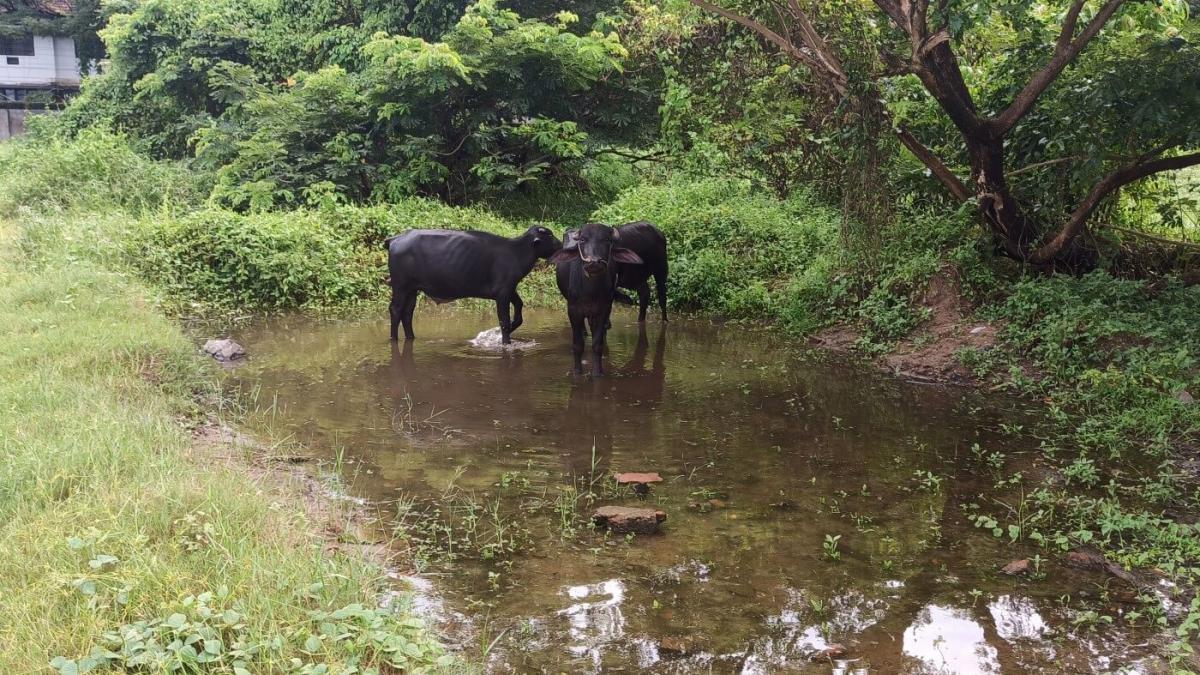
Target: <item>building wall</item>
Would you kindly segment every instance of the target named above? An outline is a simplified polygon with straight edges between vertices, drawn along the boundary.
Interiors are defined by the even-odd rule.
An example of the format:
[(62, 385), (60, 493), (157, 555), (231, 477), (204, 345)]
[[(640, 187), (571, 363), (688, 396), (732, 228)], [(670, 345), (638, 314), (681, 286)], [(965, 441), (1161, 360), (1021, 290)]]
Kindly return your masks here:
[(18, 109), (0, 109), (0, 140), (23, 134), (26, 126), (25, 122), (29, 112)]
[(34, 36), (34, 56), (18, 56), (19, 64), (10, 66), (7, 62), (7, 55), (0, 55), (0, 87), (79, 87), (80, 75), (73, 39), (67, 37)]

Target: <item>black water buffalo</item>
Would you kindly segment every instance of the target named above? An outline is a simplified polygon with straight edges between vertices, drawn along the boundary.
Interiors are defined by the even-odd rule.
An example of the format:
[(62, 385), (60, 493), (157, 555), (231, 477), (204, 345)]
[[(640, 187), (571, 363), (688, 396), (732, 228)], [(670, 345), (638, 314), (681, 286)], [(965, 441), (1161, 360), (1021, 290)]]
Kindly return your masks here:
[(582, 355), (584, 347), (584, 321), (588, 323), (593, 343), (592, 375), (603, 376), (602, 360), (608, 323), (614, 296), (618, 266), (641, 264), (641, 259), (635, 252), (618, 244), (621, 235), (617, 229), (603, 224), (588, 223), (569, 236), (565, 247), (552, 255), (550, 259), (556, 266), (556, 279), (559, 290), (567, 301), (573, 339), (574, 373), (582, 374)]
[[(618, 267), (617, 287), (636, 291), (638, 295), (639, 314), (638, 321), (644, 323), (650, 302), (649, 277), (654, 276), (655, 288), (662, 321), (667, 321), (666, 303), (668, 268), (666, 239), (660, 230), (651, 223), (644, 221), (637, 221), (618, 226), (621, 245), (635, 252), (644, 262), (640, 265), (622, 265)], [(617, 290), (617, 300), (631, 304), (632, 300)]]
[[(419, 291), (439, 303), (470, 297), (495, 299), (503, 344), (511, 343), (510, 335), (522, 324), (522, 301), (517, 293), (517, 285), (532, 269), (538, 259), (547, 258), (561, 247), (561, 243), (548, 228), (534, 225), (520, 236), (509, 239), (485, 232), (441, 230), (412, 230), (387, 239), (389, 276), (388, 282), (393, 291), (390, 304), (391, 340), (398, 340), (398, 325), (403, 322), (406, 339), (414, 339), (412, 319)], [(514, 311), (510, 322), (510, 303)]]

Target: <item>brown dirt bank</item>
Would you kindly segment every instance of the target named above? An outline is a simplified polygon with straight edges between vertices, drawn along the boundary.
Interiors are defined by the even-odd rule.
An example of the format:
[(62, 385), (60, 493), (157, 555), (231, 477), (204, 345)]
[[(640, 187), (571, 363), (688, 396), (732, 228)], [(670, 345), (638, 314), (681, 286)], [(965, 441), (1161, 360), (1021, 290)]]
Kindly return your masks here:
[[(877, 365), (901, 378), (922, 382), (960, 384), (978, 384), (979, 380), (960, 360), (959, 355), (964, 349), (987, 350), (995, 347), (1000, 325), (972, 318), (970, 305), (963, 298), (951, 273), (944, 271), (933, 277), (919, 304), (929, 310), (929, 317), (911, 334), (897, 343), (892, 350), (874, 360)], [(858, 328), (850, 324), (840, 324), (816, 333), (809, 339), (817, 346), (843, 352), (853, 351), (860, 334)]]

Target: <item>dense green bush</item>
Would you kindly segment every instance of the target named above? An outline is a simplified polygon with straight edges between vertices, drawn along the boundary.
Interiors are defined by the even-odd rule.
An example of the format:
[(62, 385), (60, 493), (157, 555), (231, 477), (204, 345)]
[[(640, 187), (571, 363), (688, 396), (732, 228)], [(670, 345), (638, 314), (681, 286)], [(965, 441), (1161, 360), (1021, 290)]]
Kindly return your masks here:
[(703, 310), (735, 318), (789, 318), (798, 320), (810, 312), (790, 307), (799, 299), (806, 303), (814, 301), (817, 294), (800, 291), (792, 280), (820, 271), (822, 280), (808, 279), (811, 288), (828, 281), (833, 268), (826, 257), (835, 256), (840, 214), (799, 191), (786, 201), (756, 190), (746, 181), (679, 177), (663, 183), (638, 186), (622, 192), (613, 203), (595, 211), (595, 220), (613, 224), (645, 219), (654, 223), (667, 235), (671, 268), (669, 290), (670, 302), (681, 309)]
[[(256, 308), (320, 307), (351, 304), (364, 300), (379, 300), (385, 292), (386, 258), (383, 241), (386, 237), (413, 228), (477, 229), (511, 237), (522, 233), (528, 225), (511, 222), (478, 209), (451, 207), (430, 200), (412, 199), (383, 207), (343, 206), (309, 210), (247, 214), (212, 207), (179, 217), (145, 218), (130, 226), (124, 245), (128, 261), (138, 272), (177, 299), (227, 307)], [(526, 283), (531, 299), (544, 298), (550, 291), (548, 275), (535, 273)]]
[(0, 211), (10, 211), (18, 207), (67, 209), (72, 208), (104, 210), (116, 207), (135, 210), (188, 207), (199, 203), (206, 189), (204, 177), (177, 163), (153, 161), (134, 151), (124, 137), (100, 128), (87, 129), (69, 141), (35, 123), (35, 137), (0, 144), (0, 175), (3, 179), (3, 187), (0, 191)]

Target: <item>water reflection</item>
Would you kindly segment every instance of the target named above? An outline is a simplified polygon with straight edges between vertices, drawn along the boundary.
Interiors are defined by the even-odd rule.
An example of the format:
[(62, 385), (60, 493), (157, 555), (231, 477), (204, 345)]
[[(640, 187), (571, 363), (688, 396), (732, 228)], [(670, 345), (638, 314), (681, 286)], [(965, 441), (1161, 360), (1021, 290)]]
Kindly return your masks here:
[(921, 610), (916, 621), (905, 630), (903, 637), (903, 653), (917, 660), (921, 672), (968, 674), (973, 673), (1000, 673), (996, 648), (986, 642), (983, 627), (973, 619), (966, 610), (938, 605), (930, 605)]
[(625, 596), (625, 585), (620, 579), (610, 579), (596, 584), (569, 586), (564, 593), (574, 602), (558, 614), (567, 618), (570, 641), (568, 651), (576, 658), (586, 658), (598, 667), (601, 662), (602, 647), (625, 635), (625, 620), (621, 606)]
[[(1069, 615), (1059, 602), (1015, 590), (1016, 580), (996, 578), (996, 560), (1011, 559), (1012, 551), (965, 520), (962, 508), (995, 483), (988, 469), (971, 461), (972, 445), (1007, 454), (1012, 474), (1037, 443), (993, 431), (999, 423), (1028, 421), (992, 400), (975, 399), (958, 390), (911, 386), (843, 362), (806, 360), (788, 345), (746, 330), (688, 321), (640, 326), (619, 315), (609, 336), (611, 376), (598, 380), (571, 377), (570, 336), (559, 313), (529, 313), (521, 332), (526, 350), (491, 350), (471, 345), (467, 338), (493, 326), (493, 315), (425, 312), (421, 340), (387, 345), (386, 324), (275, 319), (235, 335), (252, 353), (250, 364), (226, 376), (264, 413), (262, 423), (330, 455), (341, 450), (354, 493), (391, 504), (400, 493), (432, 500), (453, 484), (478, 495), (551, 500), (577, 479), (608, 470), (657, 471), (665, 478), (648, 499), (668, 514), (663, 535), (629, 540), (583, 529), (562, 537), (555, 513), (505, 502), (506, 515), (532, 534), (532, 543), (510, 564), (466, 558), (444, 568), (438, 583), (452, 612), (485, 606), (499, 639), (487, 666), (493, 671), (812, 672), (1029, 672), (1067, 663), (1071, 672), (1092, 672), (1108, 661), (1130, 663), (1150, 651), (1127, 626), (1051, 646), (1048, 638), (1069, 631)], [(1049, 570), (1047, 580), (1025, 582), (1049, 598), (1075, 593), (1080, 582)], [(842, 662), (815, 664), (809, 658), (835, 642), (850, 649)], [(836, 561), (822, 553), (828, 535), (841, 536)], [(979, 598), (963, 597), (968, 587), (982, 590)], [(937, 476), (936, 489), (917, 477)]]
[(1028, 598), (1003, 595), (989, 604), (989, 610), (998, 635), (1005, 640), (1011, 641), (1022, 640), (1034, 640), (1044, 638), (1049, 630), (1048, 626), (1032, 600)]

